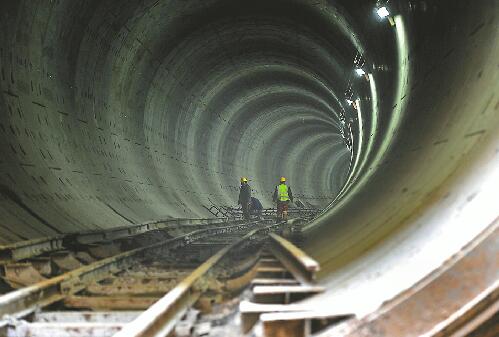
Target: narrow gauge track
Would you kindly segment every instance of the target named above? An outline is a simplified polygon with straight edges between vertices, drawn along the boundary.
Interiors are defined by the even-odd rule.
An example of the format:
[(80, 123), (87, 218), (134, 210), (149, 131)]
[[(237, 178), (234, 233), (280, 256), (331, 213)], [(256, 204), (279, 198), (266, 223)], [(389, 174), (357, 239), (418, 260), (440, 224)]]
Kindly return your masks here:
[[(123, 327), (114, 337), (174, 336), (179, 337), (203, 336), (216, 337), (307, 337), (319, 332), (329, 326), (353, 318), (353, 314), (332, 312), (327, 307), (319, 308), (297, 302), (326, 290), (315, 283), (315, 277), (320, 265), (292, 243), (275, 233), (287, 227), (284, 223), (252, 231), (239, 240), (219, 251), (199, 267), (160, 300)], [(209, 294), (211, 290), (212, 295), (223, 297), (216, 302)], [(304, 222), (301, 218), (292, 222)], [(192, 303), (196, 303), (196, 309), (192, 308)], [(242, 288), (247, 289), (240, 294)]]
[(178, 236), (195, 230), (213, 228), (234, 224), (242, 223), (242, 220), (214, 219), (169, 219), (159, 221), (149, 222), (132, 226), (114, 228), (107, 230), (91, 231), (80, 233), (61, 235), (24, 241), (6, 246), (0, 246), (0, 294), (30, 285), (78, 268), (125, 251)]
[[(209, 247), (226, 244), (223, 239), (231, 240), (231, 235), (246, 232), (250, 229), (263, 225), (270, 221), (257, 221), (259, 222), (240, 223), (200, 229), (144, 247), (137, 248), (114, 256), (97, 261), (63, 274), (4, 295), (0, 297), (0, 325), (4, 328), (0, 334), (12, 336), (32, 335), (33, 332), (17, 330), (19, 319), (24, 318), (42, 308), (64, 300), (64, 306), (78, 308), (87, 307), (98, 310), (100, 303), (106, 302), (109, 298), (104, 299), (73, 296), (78, 293), (95, 294), (99, 292), (105, 293), (106, 286), (97, 282), (110, 277), (123, 280), (133, 279), (133, 273), (159, 279), (170, 279), (170, 282), (156, 282), (156, 289), (154, 284), (147, 287), (147, 292), (164, 294), (183, 276), (189, 273), (193, 266), (186, 265), (184, 272), (180, 272), (177, 264), (172, 272), (172, 264), (178, 257), (178, 253), (189, 255), (188, 247), (203, 239), (214, 237), (216, 242), (209, 242)], [(152, 296), (148, 298), (123, 298), (120, 305), (119, 297), (110, 302), (117, 309), (124, 308), (130, 305), (134, 308), (146, 308), (159, 298)], [(161, 261), (156, 261), (141, 270), (135, 270), (140, 262), (146, 261), (152, 257), (160, 257), (165, 263), (161, 267)], [(43, 333), (43, 329), (37, 327), (36, 331)], [(190, 252), (200, 252), (197, 247)], [(267, 228), (275, 227), (279, 225), (272, 225)], [(128, 284), (129, 290), (133, 285)], [(55, 335), (50, 331), (49, 336)], [(249, 243), (251, 238), (247, 237)]]
[[(270, 224), (270, 220), (230, 224), (210, 223), (199, 229), (143, 247), (132, 249), (23, 288), (0, 297), (0, 336), (16, 337), (27, 336), (36, 337), (127, 336), (167, 336), (174, 331), (176, 336), (228, 336), (253, 335), (253, 326), (260, 316), (264, 317), (265, 335), (270, 337), (287, 330), (290, 317), (301, 325), (293, 327), (294, 336), (306, 336), (311, 332), (310, 325), (315, 320), (320, 326), (345, 319), (348, 315), (333, 315), (290, 303), (324, 291), (313, 284), (318, 264), (292, 244), (281, 237), (271, 233), (293, 228), (295, 223), (303, 223), (304, 219), (295, 219), (288, 223)], [(240, 297), (241, 290), (250, 285), (254, 286), (250, 297)], [(223, 314), (211, 314), (213, 305), (222, 308)], [(242, 321), (236, 324), (233, 317), (240, 312)], [(223, 320), (223, 327), (211, 328), (220, 324)], [(271, 314), (277, 315), (276, 321)]]

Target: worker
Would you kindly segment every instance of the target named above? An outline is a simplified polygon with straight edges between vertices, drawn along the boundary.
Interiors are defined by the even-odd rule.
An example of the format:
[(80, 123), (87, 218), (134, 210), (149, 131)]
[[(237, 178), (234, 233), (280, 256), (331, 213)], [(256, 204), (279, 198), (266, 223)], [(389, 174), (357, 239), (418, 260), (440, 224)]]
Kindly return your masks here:
[(251, 213), (261, 219), (263, 208), (263, 207), (261, 203), (258, 198), (252, 197), (251, 198), (251, 205), (250, 207)]
[(250, 214), (251, 192), (251, 188), (246, 177), (242, 177), (241, 180), (241, 184), (238, 202), (239, 205), (241, 205), (244, 219), (249, 220), (250, 218)]
[(285, 176), (280, 178), (280, 183), (275, 189), (273, 197), (273, 201), (277, 203), (277, 222), (283, 221), (287, 221), (288, 215), (288, 207), (289, 201), (293, 202), (293, 197), (292, 192), (290, 187), (286, 185), (286, 180)]

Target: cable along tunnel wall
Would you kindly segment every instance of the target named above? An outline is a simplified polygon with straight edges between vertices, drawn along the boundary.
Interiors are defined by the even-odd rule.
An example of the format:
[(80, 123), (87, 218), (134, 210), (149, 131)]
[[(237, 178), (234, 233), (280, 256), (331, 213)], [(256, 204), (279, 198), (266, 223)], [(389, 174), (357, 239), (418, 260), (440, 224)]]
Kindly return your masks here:
[[(286, 175), (298, 199), (322, 207), (334, 200), (323, 216), (307, 228), (305, 247), (322, 265), (322, 279), (342, 306), (353, 293), (372, 299), (359, 311), (368, 311), (438, 266), (497, 217), (497, 150), (498, 146), (497, 5), (486, 1), (450, 1), (393, 2), (393, 26), (375, 16), (373, 3), (366, 1), (228, 1), (60, 1), (55, 2), (3, 1), (0, 7), (0, 188), (0, 244), (68, 232), (113, 227), (159, 218), (207, 216), (204, 204), (234, 205), (240, 176), (249, 176), (256, 195), (268, 206), (277, 177)], [(352, 152), (347, 149), (341, 136), (343, 119), (353, 127)], [(360, 54), (367, 77), (356, 77), (354, 61)], [(353, 92), (358, 100), (357, 110), (346, 101), (345, 92)]]

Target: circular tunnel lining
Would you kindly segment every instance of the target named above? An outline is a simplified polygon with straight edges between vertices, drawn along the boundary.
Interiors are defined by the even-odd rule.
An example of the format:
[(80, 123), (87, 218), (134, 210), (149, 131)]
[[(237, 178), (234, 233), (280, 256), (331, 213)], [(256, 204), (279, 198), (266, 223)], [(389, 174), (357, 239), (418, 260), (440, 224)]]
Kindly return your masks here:
[[(497, 217), (498, 209), (486, 201), (498, 199), (491, 186), (497, 186), (498, 82), (497, 6), (485, 1), (428, 1), (390, 2), (392, 25), (374, 15), (375, 2), (361, 1), (218, 1), (59, 1), (55, 2), (5, 1), (0, 5), (0, 150), (0, 244), (59, 233), (111, 227), (169, 217), (205, 217), (207, 205), (234, 205), (237, 199), (239, 176), (249, 176), (255, 194), (269, 207), (278, 176), (287, 176), (296, 197), (307, 204), (327, 208), (323, 215), (307, 227), (305, 247), (323, 264), (323, 278), (334, 296), (370, 289), (390, 279), (396, 284), (389, 293), (383, 292), (365, 308), (373, 307), (433, 269)], [(394, 266), (426, 266), (411, 273)], [(357, 76), (354, 69), (362, 68), (367, 75)]]
[[(343, 187), (351, 168), (352, 154), (345, 145), (345, 139), (356, 135), (345, 134), (345, 113), (354, 116), (349, 122), (354, 125), (356, 113), (345, 101), (343, 93), (350, 79), (352, 61), (361, 46), (346, 20), (337, 20), (338, 8), (331, 6), (312, 6), (306, 1), (253, 2), (213, 1), (193, 2), (161, 1), (150, 5), (147, 1), (113, 2), (60, 2), (52, 4), (6, 3), (2, 11), (5, 34), (2, 43), (2, 103), (4, 114), (2, 119), (4, 164), (3, 188), (5, 223), (18, 223), (15, 229), (3, 227), (3, 242), (12, 242), (28, 237), (92, 228), (100, 228), (164, 217), (200, 217), (209, 215), (203, 206), (236, 204), (239, 176), (249, 176), (256, 195), (268, 206), (278, 177), (285, 175), (292, 184), (296, 197), (307, 205), (324, 208)], [(16, 194), (26, 207), (9, 198), (9, 194)]]

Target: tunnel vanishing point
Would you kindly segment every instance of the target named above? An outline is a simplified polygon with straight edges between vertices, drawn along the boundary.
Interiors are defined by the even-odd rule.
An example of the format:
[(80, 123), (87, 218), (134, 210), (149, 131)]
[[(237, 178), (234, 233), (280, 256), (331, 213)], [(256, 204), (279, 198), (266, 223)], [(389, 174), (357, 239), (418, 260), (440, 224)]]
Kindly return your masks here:
[[(365, 317), (399, 294), (414, 291), (414, 285), (433, 278), (452, 259), (492, 239), (483, 266), (472, 265), (456, 284), (446, 284), (451, 290), (471, 280), (481, 291), (497, 284), (499, 268), (497, 259), (499, 201), (499, 3), (487, 0), (408, 0), (404, 1), (346, 0), (126, 0), (8, 0), (0, 2), (0, 245), (65, 233), (97, 230), (167, 218), (209, 218), (205, 205), (235, 205), (241, 176), (248, 176), (255, 195), (269, 208), (278, 176), (286, 175), (297, 200), (308, 206), (324, 209), (318, 217), (303, 228), (303, 248), (321, 263), (320, 282), (327, 286), (327, 293), (312, 300)], [(458, 292), (462, 306), (475, 298), (476, 293)], [(383, 5), (390, 10), (385, 18), (375, 12)]]

